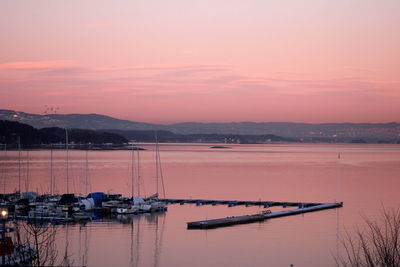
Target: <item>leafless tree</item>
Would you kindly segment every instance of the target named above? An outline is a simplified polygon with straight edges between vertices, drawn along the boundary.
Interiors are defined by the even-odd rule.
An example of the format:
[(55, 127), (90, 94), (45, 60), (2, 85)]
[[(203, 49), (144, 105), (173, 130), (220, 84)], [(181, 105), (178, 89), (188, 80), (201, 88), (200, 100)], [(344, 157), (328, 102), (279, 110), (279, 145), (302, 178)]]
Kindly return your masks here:
[[(32, 257), (31, 266), (69, 266), (69, 261), (65, 261), (70, 255), (65, 255), (61, 258), (59, 256), (56, 244), (56, 238), (58, 230), (57, 226), (50, 223), (44, 223), (39, 220), (34, 220), (28, 223), (20, 221), (14, 222), (15, 227), (16, 243), (16, 247), (30, 247), (33, 255), (27, 255)], [(26, 253), (22, 255), (22, 252), (19, 256), (17, 253), (16, 257), (27, 257)]]
[(386, 209), (383, 207), (380, 220), (373, 220), (363, 216), (364, 224), (362, 228), (357, 228), (353, 233), (346, 230), (341, 242), (343, 249), (343, 254), (335, 257), (336, 266), (351, 267), (400, 267), (400, 208), (396, 209)]

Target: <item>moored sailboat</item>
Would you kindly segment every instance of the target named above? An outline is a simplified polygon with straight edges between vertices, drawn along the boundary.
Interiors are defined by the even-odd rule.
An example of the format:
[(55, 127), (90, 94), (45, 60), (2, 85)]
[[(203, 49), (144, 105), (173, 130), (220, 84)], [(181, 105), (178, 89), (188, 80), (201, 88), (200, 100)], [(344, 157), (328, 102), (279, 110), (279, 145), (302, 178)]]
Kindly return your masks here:
[(163, 195), (165, 198), (165, 190), (163, 178), (163, 174), (159, 149), (158, 138), (157, 134), (155, 135), (156, 143), (155, 153), (156, 155), (156, 193), (151, 196), (147, 198), (147, 203), (152, 206), (151, 207), (151, 212), (161, 211), (165, 211), (167, 209), (165, 203), (157, 200), (159, 196), (159, 189), (160, 181), (161, 179), (161, 183)]

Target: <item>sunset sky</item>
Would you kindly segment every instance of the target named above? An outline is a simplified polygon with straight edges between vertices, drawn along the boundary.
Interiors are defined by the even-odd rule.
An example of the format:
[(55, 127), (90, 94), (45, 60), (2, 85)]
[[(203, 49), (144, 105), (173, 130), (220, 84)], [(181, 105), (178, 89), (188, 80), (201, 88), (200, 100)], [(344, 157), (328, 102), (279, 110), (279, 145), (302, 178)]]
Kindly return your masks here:
[(208, 0), (70, 0), (66, 1), (50, 0), (23, 1), (19, 0), (1, 0), (0, 8), (0, 108), (43, 114), (47, 107), (59, 107), (58, 113), (98, 113), (130, 120), (157, 123), (168, 123), (188, 121), (213, 122), (247, 121), (336, 122), (381, 122), (400, 121), (400, 0), (394, 0)]

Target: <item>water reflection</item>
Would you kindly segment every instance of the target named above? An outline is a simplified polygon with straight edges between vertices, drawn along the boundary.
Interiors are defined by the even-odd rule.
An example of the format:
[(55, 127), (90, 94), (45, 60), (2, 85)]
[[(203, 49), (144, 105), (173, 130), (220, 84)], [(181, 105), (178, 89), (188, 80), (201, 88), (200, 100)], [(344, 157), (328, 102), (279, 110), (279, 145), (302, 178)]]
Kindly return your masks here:
[(62, 266), (71, 266), (71, 256), (69, 252), (69, 227), (70, 229), (69, 225), (65, 225), (65, 244), (63, 258), (62, 262)]
[[(137, 267), (142, 266), (146, 266), (146, 264), (140, 264), (141, 246), (143, 243), (141, 236), (141, 232), (140, 228), (144, 220), (154, 237), (154, 249), (153, 262), (152, 266), (158, 267), (161, 253), (165, 223), (165, 213), (153, 213), (151, 214), (144, 214), (137, 216), (118, 216), (119, 221), (126, 223), (130, 223), (131, 227), (131, 255), (130, 260), (131, 266)], [(149, 242), (149, 238), (145, 241)]]
[[(160, 266), (160, 258), (162, 254), (163, 243), (167, 214), (164, 212), (155, 212), (155, 213), (116, 215), (112, 215), (104, 217), (100, 220), (90, 222), (79, 226), (79, 234), (78, 238), (79, 246), (85, 248), (84, 253), (79, 252), (78, 258), (80, 263), (90, 264), (94, 262), (98, 263), (98, 259), (92, 260), (88, 258), (89, 252), (88, 247), (92, 246), (96, 248), (93, 242), (98, 242), (95, 240), (88, 240), (87, 233), (89, 230), (89, 236), (92, 231), (96, 231), (99, 227), (104, 228), (104, 224), (109, 225), (111, 231), (115, 231), (112, 229), (122, 229), (124, 238), (129, 240), (129, 244), (125, 249), (129, 249), (129, 258), (125, 259), (121, 258), (113, 259), (119, 264), (137, 267), (144, 266), (152, 266), (156, 267)], [(115, 257), (121, 257), (122, 253), (113, 250), (112, 255)], [(82, 242), (82, 232), (86, 233)], [(113, 242), (112, 237), (109, 242)], [(119, 248), (124, 250), (124, 247)], [(97, 254), (93, 252), (95, 256)]]
[[(162, 249), (164, 232), (165, 226), (165, 221), (166, 217), (165, 214), (162, 216), (160, 216), (156, 217), (156, 229), (155, 227), (156, 233), (154, 249), (154, 263), (153, 265), (154, 267), (158, 267), (159, 262), (159, 258), (161, 254)], [(159, 225), (159, 221), (161, 218), (161, 226)], [(159, 227), (161, 227), (160, 230), (159, 232)]]
[(90, 233), (89, 229), (86, 224), (88, 223), (80, 223), (79, 228), (79, 240), (78, 238), (79, 246), (79, 255), (78, 253), (79, 266), (86, 266), (89, 259), (88, 257), (89, 253)]

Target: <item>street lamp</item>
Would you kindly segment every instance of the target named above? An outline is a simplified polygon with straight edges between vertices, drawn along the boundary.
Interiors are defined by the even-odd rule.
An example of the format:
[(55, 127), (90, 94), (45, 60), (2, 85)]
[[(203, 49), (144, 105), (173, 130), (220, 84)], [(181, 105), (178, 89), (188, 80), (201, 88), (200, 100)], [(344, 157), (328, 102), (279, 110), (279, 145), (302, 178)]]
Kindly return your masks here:
[(8, 218), (8, 209), (6, 208), (2, 208), (0, 212), (0, 216), (2, 221), (2, 238), (1, 242), (2, 246), (2, 264), (4, 267), (5, 263), (5, 258), (6, 248), (5, 250), (6, 242), (5, 237), (6, 229), (5, 225)]

